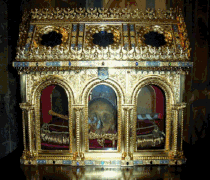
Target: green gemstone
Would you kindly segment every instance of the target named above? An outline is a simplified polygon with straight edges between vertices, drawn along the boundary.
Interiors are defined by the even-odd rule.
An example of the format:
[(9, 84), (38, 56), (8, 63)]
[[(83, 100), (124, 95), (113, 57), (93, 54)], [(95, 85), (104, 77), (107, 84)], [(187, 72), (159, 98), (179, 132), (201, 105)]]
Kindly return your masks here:
[(171, 66), (171, 62), (169, 62), (169, 66)]

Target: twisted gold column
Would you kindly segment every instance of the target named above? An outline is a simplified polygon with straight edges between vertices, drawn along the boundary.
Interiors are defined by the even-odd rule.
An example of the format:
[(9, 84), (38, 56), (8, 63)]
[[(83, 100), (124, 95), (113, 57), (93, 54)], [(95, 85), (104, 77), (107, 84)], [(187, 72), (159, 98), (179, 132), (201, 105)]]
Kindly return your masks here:
[(32, 137), (31, 124), (31, 109), (28, 109), (28, 124), (29, 138), (29, 150), (31, 156), (32, 154)]
[(126, 155), (125, 160), (129, 161), (131, 158), (129, 155), (130, 153), (130, 148), (129, 144), (130, 146), (130, 141), (129, 134), (130, 134), (129, 130), (131, 129), (129, 129), (130, 125), (129, 127), (130, 119), (130, 111), (133, 109), (130, 107), (126, 107), (124, 108), (125, 112), (125, 149)]
[[(33, 106), (28, 103), (21, 103), (20, 106), (21, 110), (22, 108), (22, 113), (23, 129), (24, 145), (24, 152), (30, 156), (31, 158), (33, 155), (33, 150), (32, 139), (33, 141), (32, 136), (32, 128), (31, 121), (32, 123), (32, 118), (31, 113), (32, 115)], [(28, 124), (28, 134), (25, 134), (26, 132), (25, 128), (26, 122), (27, 120)], [(29, 146), (30, 147), (27, 147), (26, 140), (27, 137), (25, 136), (28, 136)], [(28, 116), (28, 119), (25, 119), (25, 114), (26, 112)]]
[(175, 108), (173, 110), (173, 130), (174, 134), (173, 139), (173, 151), (175, 157), (177, 154), (177, 143), (178, 129), (178, 110), (179, 109)]
[[(176, 156), (180, 154), (181, 153), (183, 152), (179, 152), (179, 154), (177, 154), (177, 145), (178, 147), (177, 141), (178, 133), (178, 129), (179, 125), (181, 127), (180, 138), (181, 138), (179, 146), (179, 151), (182, 151), (183, 139), (183, 111), (186, 106), (186, 103), (180, 103), (182, 104), (178, 104), (174, 105), (173, 112), (174, 116), (173, 127), (174, 132), (173, 143), (173, 150), (174, 156)], [(179, 110), (181, 110), (181, 117), (180, 121), (178, 121), (179, 119)]]
[(80, 151), (81, 146), (80, 145), (80, 138), (81, 140), (80, 133), (80, 128), (81, 124), (80, 126), (81, 113), (82, 107), (75, 107), (74, 110), (75, 108), (76, 118), (76, 154), (73, 156), (77, 159), (75, 160), (81, 160)]
[(25, 111), (26, 110), (22, 109), (22, 121), (23, 135), (23, 141), (24, 147), (24, 151), (26, 151), (26, 145), (25, 132), (26, 134), (25, 129)]

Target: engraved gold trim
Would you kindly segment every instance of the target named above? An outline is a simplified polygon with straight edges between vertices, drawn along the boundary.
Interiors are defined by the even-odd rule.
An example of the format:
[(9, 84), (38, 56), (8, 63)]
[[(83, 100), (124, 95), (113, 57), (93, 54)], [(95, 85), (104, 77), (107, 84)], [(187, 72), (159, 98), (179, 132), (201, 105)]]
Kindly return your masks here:
[[(122, 148), (121, 146), (122, 136), (122, 124), (121, 105), (123, 102), (121, 101), (124, 101), (124, 97), (125, 97), (121, 86), (113, 80), (112, 79), (108, 79), (104, 81), (102, 81), (97, 78), (98, 79), (93, 80), (87, 84), (85, 89), (83, 89), (81, 99), (82, 103), (86, 102), (85, 103), (85, 131), (84, 136), (85, 148), (85, 152), (91, 152), (93, 151), (89, 150), (88, 129), (88, 96), (90, 92), (95, 86), (100, 85), (106, 85), (112, 87), (115, 92), (117, 96), (118, 115), (118, 138), (117, 145), (118, 143), (117, 151), (115, 150), (112, 151), (115, 152), (121, 152)], [(92, 152), (107, 152), (105, 151), (101, 151), (95, 150)]]
[[(68, 152), (72, 153), (73, 143), (73, 128), (72, 123), (73, 125), (72, 118), (72, 102), (74, 102), (74, 97), (70, 86), (68, 85), (69, 83), (62, 79), (57, 77), (58, 76), (49, 76), (42, 78), (38, 83), (34, 83), (31, 94), (32, 94), (32, 103), (35, 104), (35, 114), (36, 134), (40, 134), (40, 99), (42, 90), (46, 88), (47, 86), (52, 85), (58, 85), (62, 87), (66, 92), (68, 98), (69, 118), (69, 135), (70, 141), (69, 150)], [(36, 139), (36, 144), (37, 150), (40, 154), (42, 152), (41, 147), (41, 140), (40, 136), (37, 136)], [(61, 153), (67, 151), (65, 150), (56, 150), (56, 152)]]
[[(173, 86), (168, 82), (166, 78), (159, 76), (152, 75), (154, 76), (149, 76), (141, 80), (135, 87), (133, 92), (132, 93), (132, 101), (135, 105), (134, 116), (134, 121), (135, 125), (137, 122), (135, 121), (137, 121), (135, 117), (137, 117), (137, 98), (139, 90), (143, 87), (147, 85), (156, 85), (158, 86), (164, 91), (166, 100), (166, 138), (165, 151), (169, 151), (170, 149), (170, 138), (171, 130), (170, 125), (172, 120), (173, 122), (171, 113), (172, 103), (173, 105), (175, 100)], [(134, 126), (133, 135), (134, 139), (133, 146), (136, 147), (136, 126)], [(137, 150), (138, 149), (134, 150), (137, 151)]]

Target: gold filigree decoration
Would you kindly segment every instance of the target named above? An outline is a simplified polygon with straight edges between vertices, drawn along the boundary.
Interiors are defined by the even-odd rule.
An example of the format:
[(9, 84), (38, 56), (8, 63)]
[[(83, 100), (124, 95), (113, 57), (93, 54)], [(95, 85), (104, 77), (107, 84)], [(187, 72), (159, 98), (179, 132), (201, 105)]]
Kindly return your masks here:
[[(28, 57), (32, 56), (33, 53), (37, 53), (37, 51), (41, 54), (52, 54), (56, 53), (56, 48), (60, 47), (63, 51), (67, 51), (69, 46), (69, 33), (71, 29), (71, 26), (62, 26), (56, 25), (58, 26), (52, 25), (37, 25), (35, 30), (33, 40), (32, 42), (30, 51), (28, 53), (31, 55)], [(53, 31), (54, 31), (62, 35), (62, 39), (61, 37), (62, 43), (59, 45), (58, 45), (53, 48), (51, 47), (47, 47), (41, 44), (42, 38), (43, 35), (47, 34)]]
[(118, 137), (117, 133), (115, 134), (109, 134), (111, 133), (103, 134), (97, 134), (93, 132), (90, 132), (89, 135), (89, 139), (97, 139), (97, 141), (99, 144), (100, 145), (103, 147), (104, 147), (105, 140), (111, 140), (114, 147), (115, 141), (116, 139), (117, 141)]
[(121, 31), (122, 31), (120, 26), (114, 25), (115, 26), (111, 25), (88, 25), (86, 26), (85, 43), (86, 47), (91, 47), (92, 49), (94, 45), (95, 46), (92, 41), (93, 41), (93, 37), (92, 37), (95, 33), (99, 33), (101, 31), (107, 31), (107, 33), (112, 33), (114, 37), (114, 39), (113, 37), (114, 42), (112, 46), (117, 47), (120, 45), (121, 45)]
[(44, 21), (51, 20), (60, 20), (67, 19), (71, 21), (87, 21), (95, 20), (93, 21), (99, 20), (104, 18), (121, 19), (142, 19), (147, 20), (166, 19), (166, 20), (170, 19), (174, 19), (182, 12), (177, 9), (162, 10), (158, 9), (158, 10), (151, 9), (149, 8), (145, 10), (138, 9), (118, 8), (109, 9), (99, 8), (87, 8), (89, 9), (81, 8), (72, 9), (68, 8), (67, 9), (63, 8), (49, 9), (44, 8), (46, 9), (32, 9), (31, 12), (33, 21), (34, 20), (40, 20)]
[[(149, 25), (151, 26), (141, 25), (137, 24), (136, 27), (137, 30), (136, 30), (138, 44), (140, 46), (145, 46), (147, 45), (143, 42), (145, 41), (144, 35), (152, 31), (156, 32), (160, 34), (163, 34), (165, 38), (166, 43), (165, 48), (166, 46), (170, 47), (173, 46), (174, 48), (175, 44), (173, 41), (174, 37), (173, 39), (172, 29), (171, 25)], [(164, 48), (159, 48), (163, 50), (162, 53), (164, 52)]]

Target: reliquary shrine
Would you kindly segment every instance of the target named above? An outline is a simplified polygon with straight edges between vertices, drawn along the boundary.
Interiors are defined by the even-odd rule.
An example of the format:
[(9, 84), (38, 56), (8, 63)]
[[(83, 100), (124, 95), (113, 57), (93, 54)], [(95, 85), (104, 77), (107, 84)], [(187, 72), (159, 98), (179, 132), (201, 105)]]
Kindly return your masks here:
[(152, 164), (158, 164), (181, 165), (185, 160), (182, 147), (183, 137), (183, 112), (185, 105), (183, 98), (185, 83), (185, 77), (191, 67), (189, 42), (183, 16), (178, 9), (158, 10), (148, 9), (144, 11), (137, 9), (133, 10), (127, 9), (81, 9), (55, 9), (36, 9), (24, 15), (20, 29), (16, 60), (13, 64), (20, 74), (22, 103), (21, 101), (24, 144), (24, 151), (20, 162), (27, 165), (48, 164), (56, 164), (78, 166), (99, 165), (128, 166)]

